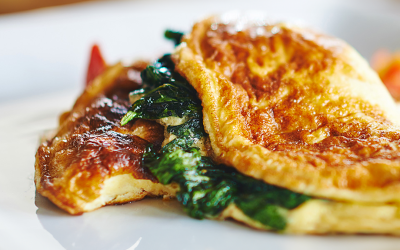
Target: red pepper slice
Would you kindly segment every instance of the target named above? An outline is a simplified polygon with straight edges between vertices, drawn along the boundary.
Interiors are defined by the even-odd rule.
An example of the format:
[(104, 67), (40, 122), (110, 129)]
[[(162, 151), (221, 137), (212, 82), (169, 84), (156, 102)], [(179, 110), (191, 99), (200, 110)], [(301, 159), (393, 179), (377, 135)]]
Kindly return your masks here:
[(90, 59), (87, 72), (86, 79), (86, 86), (89, 86), (93, 79), (97, 77), (99, 75), (104, 72), (107, 67), (107, 65), (101, 53), (98, 45), (94, 44), (91, 49)]

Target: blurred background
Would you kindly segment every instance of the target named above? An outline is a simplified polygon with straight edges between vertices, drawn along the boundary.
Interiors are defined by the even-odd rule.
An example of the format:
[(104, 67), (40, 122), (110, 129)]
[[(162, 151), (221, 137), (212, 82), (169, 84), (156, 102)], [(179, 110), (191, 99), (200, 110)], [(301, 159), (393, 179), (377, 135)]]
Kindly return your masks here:
[(0, 14), (13, 13), (17, 12), (24, 11), (41, 8), (45, 7), (56, 6), (71, 4), (80, 2), (89, 1), (91, 0), (1, 0), (0, 3)]
[[(54, 6), (58, 6), (72, 4), (82, 2), (93, 1), (97, 1), (95, 0), (1, 0), (0, 3), (0, 14), (12, 13), (29, 10), (41, 8)], [(399, 0), (392, 0), (392, 2), (399, 2)]]
[[(163, 31), (169, 28), (188, 32), (194, 21), (208, 15), (233, 10), (260, 10), (273, 19), (302, 23), (321, 31), (343, 39), (352, 45), (368, 60), (372, 60), (375, 68), (390, 82), (400, 78), (400, 59), (393, 59), (393, 53), (400, 49), (400, 0), (233, 0), (229, 1), (221, 0), (121, 0), (117, 1), (63, 0), (0, 0), (0, 104), (18, 102), (22, 99), (43, 97), (53, 93), (62, 93), (66, 91), (74, 91), (78, 92), (82, 90), (86, 72), (90, 48), (94, 43), (98, 43), (107, 62), (111, 64), (120, 60), (131, 61), (137, 59), (152, 59), (171, 50), (174, 46), (163, 38)], [(391, 66), (393, 61), (398, 61), (397, 66)], [(398, 84), (394, 89), (400, 89), (400, 79)]]

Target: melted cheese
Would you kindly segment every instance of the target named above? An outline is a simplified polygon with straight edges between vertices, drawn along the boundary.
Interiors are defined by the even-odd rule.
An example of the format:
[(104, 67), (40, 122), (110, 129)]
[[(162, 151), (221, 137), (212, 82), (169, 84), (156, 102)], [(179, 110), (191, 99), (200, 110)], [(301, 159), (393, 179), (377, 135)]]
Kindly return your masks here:
[[(341, 233), (352, 234), (356, 233), (377, 234), (385, 234), (400, 235), (400, 207), (393, 205), (373, 205), (337, 202), (313, 199), (290, 211), (286, 214), (287, 226), (282, 232), (293, 234), (324, 234)], [(230, 205), (221, 215), (219, 219), (233, 218), (254, 228), (265, 230), (269, 230), (269, 228), (259, 222), (255, 221), (248, 217), (239, 209), (234, 205)]]

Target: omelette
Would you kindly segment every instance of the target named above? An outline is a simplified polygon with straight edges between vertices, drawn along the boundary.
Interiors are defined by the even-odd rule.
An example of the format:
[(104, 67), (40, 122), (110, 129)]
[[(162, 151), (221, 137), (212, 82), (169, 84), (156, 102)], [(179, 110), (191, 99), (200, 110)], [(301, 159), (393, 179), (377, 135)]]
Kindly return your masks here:
[(400, 184), (399, 115), (394, 102), (376, 74), (353, 48), (337, 39), (285, 24), (261, 25), (247, 23), (245, 18), (231, 22), (212, 18), (197, 24), (176, 53), (177, 70), (195, 87), (202, 101), (205, 127), (210, 137), (216, 160), (234, 167), (243, 173), (271, 184), (283, 186), (292, 190), (321, 197), (346, 201), (369, 202), (400, 202)]
[(122, 125), (134, 118), (152, 119), (165, 126), (165, 139), (161, 152), (148, 148), (144, 156), (145, 164), (162, 184), (176, 183), (180, 186), (176, 196), (190, 216), (197, 218), (223, 219), (232, 218), (255, 228), (290, 233), (324, 234), (329, 233), (369, 233), (400, 234), (400, 157), (399, 140), (400, 136), (399, 115), (393, 100), (377, 75), (354, 49), (341, 40), (301, 27), (285, 23), (272, 23), (246, 16), (228, 14), (205, 19), (195, 24), (191, 32), (183, 37), (173, 54), (162, 58), (141, 73), (146, 86), (132, 94), (133, 105), (122, 120)]
[(72, 110), (61, 115), (59, 129), (45, 136), (36, 153), (35, 172), (35, 178), (36, 190), (42, 195), (48, 198), (59, 207), (71, 214), (79, 214), (94, 210), (105, 205), (124, 203), (142, 199), (147, 196), (170, 198), (175, 196), (176, 187), (161, 185), (149, 171), (142, 166), (141, 158), (147, 144), (152, 143), (156, 148), (160, 148), (163, 138), (163, 127), (155, 122), (146, 120), (134, 120), (127, 126), (121, 127), (119, 122), (130, 106), (128, 93), (141, 85), (140, 72), (146, 65), (139, 62), (129, 67), (124, 67), (120, 64), (110, 67), (101, 75), (94, 79), (77, 100)]
[[(168, 31), (166, 36), (175, 40), (177, 46), (172, 54), (165, 55), (151, 65), (130, 68), (138, 77), (130, 85), (126, 84), (127, 71), (119, 64), (109, 68), (88, 86), (71, 111), (61, 117), (57, 134), (45, 140), (36, 154), (35, 180), (38, 191), (70, 214), (80, 214), (106, 205), (138, 200), (148, 196), (176, 197), (190, 217), (201, 219), (233, 219), (254, 228), (279, 232), (300, 234), (359, 233), (400, 235), (400, 117), (393, 100), (377, 75), (354, 49), (341, 40), (293, 24), (268, 22), (261, 18), (231, 13), (207, 18), (195, 24), (191, 32), (185, 35)], [(132, 107), (127, 103), (128, 93)]]

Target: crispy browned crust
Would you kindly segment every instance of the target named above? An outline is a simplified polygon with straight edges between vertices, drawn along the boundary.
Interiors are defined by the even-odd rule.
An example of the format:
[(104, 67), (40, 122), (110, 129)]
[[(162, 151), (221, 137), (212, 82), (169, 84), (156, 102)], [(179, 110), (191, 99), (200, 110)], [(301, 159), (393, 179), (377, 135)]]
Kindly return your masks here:
[(247, 17), (230, 20), (218, 17), (211, 17), (196, 24), (174, 55), (177, 70), (195, 87), (202, 101), (205, 127), (210, 137), (216, 160), (236, 168), (243, 173), (276, 185), (307, 194), (341, 200), (371, 202), (400, 202), (400, 140), (399, 117), (394, 102), (376, 75), (354, 49), (338, 39), (284, 23), (270, 24), (263, 21), (249, 21)]
[(163, 140), (164, 127), (154, 122), (143, 120), (135, 120), (123, 127), (120, 126), (120, 120), (130, 107), (129, 98), (129, 92), (140, 86), (140, 71), (146, 65), (137, 63), (134, 67), (127, 68), (117, 65), (111, 68), (91, 84), (77, 100), (72, 110), (60, 116), (60, 126), (55, 136), (43, 142), (36, 153), (35, 174), (35, 181), (38, 192), (47, 197), (58, 206), (72, 214), (79, 214), (109, 204), (122, 203), (141, 199), (148, 195), (153, 196), (174, 196), (173, 189), (161, 185), (153, 175), (142, 164), (141, 158), (146, 146), (150, 143), (159, 149)]

